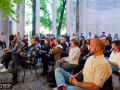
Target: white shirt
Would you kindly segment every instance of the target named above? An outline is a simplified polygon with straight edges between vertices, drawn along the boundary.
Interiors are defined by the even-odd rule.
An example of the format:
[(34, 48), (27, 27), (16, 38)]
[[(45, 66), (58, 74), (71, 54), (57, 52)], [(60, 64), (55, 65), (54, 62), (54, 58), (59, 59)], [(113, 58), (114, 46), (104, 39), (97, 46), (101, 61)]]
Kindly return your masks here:
[(120, 52), (119, 52), (114, 55), (114, 51), (113, 50), (108, 60), (112, 62), (117, 63), (119, 66), (118, 66), (120, 70), (120, 53)]
[(87, 39), (93, 38), (91, 39), (94, 39), (93, 35), (89, 36), (88, 34)]
[(79, 65), (78, 64), (78, 63), (80, 55), (80, 51), (79, 47), (74, 48), (76, 49), (71, 48), (69, 54), (69, 56), (64, 59), (65, 61), (71, 64)]
[(4, 43), (4, 36), (0, 36), (0, 41), (1, 39)]
[(93, 55), (89, 57), (86, 61), (86, 62), (84, 66), (83, 73), (84, 77), (84, 81), (82, 82), (87, 82), (94, 83), (98, 86), (102, 88), (106, 80), (108, 80), (108, 79), (112, 73), (111, 67), (110, 66), (108, 62), (104, 57), (104, 55), (100, 55), (95, 58), (94, 57)]

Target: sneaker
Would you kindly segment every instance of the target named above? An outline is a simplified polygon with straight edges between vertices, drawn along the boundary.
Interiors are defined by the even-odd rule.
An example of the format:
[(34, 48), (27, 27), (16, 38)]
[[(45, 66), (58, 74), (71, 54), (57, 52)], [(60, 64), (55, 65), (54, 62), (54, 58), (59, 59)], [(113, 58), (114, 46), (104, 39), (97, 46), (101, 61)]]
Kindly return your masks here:
[(3, 64), (0, 63), (0, 67), (3, 67)]
[(8, 72), (8, 69), (4, 68), (1, 70), (0, 71), (1, 72)]

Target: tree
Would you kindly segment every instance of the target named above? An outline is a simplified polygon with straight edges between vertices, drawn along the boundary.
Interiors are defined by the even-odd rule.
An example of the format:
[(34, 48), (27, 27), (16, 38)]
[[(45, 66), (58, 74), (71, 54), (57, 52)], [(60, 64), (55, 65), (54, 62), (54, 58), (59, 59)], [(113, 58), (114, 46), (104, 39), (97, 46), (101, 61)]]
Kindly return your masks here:
[(3, 12), (5, 14), (0, 18), (2, 19), (6, 19), (9, 15), (11, 18), (11, 19), (17, 22), (19, 22), (14, 18), (12, 16), (13, 14), (17, 16), (15, 17), (18, 18), (20, 16), (16, 13), (19, 11), (13, 9), (14, 6), (20, 4), (24, 5), (24, 0), (0, 0), (0, 12)]

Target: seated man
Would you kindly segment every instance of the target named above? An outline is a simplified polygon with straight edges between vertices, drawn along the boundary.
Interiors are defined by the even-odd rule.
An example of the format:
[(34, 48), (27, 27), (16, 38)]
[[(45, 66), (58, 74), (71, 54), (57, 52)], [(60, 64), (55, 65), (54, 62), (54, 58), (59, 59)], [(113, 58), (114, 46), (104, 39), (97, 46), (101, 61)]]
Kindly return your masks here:
[(17, 78), (17, 72), (21, 70), (21, 67), (19, 66), (23, 66), (25, 63), (29, 63), (34, 64), (35, 60), (36, 62), (36, 57), (38, 54), (40, 50), (39, 45), (38, 47), (39, 38), (35, 36), (31, 38), (31, 41), (32, 45), (28, 47), (28, 49), (26, 53), (22, 52), (19, 53), (21, 54), (17, 53), (13, 53), (12, 58), (13, 61), (12, 70), (9, 71), (9, 73), (13, 73), (13, 79), (12, 77), (13, 80), (11, 84), (13, 84), (13, 85), (17, 83), (18, 83)]
[[(109, 64), (105, 58), (104, 59), (103, 51), (105, 47), (105, 45), (104, 41), (103, 41), (99, 39), (93, 39), (91, 43), (89, 48), (92, 55), (93, 53), (93, 56), (90, 56), (87, 60), (85, 64), (84, 69), (77, 74), (72, 76), (72, 75), (60, 68), (58, 68), (55, 70), (55, 74), (57, 86), (58, 87), (53, 90), (98, 90), (103, 87), (104, 84), (106, 80), (108, 80), (112, 72), (111, 68)], [(65, 81), (70, 85), (66, 86)]]
[(62, 50), (61, 57), (65, 57), (67, 53), (66, 54), (67, 50), (66, 52), (67, 46), (67, 45), (65, 41), (65, 40), (64, 36), (62, 39), (61, 37), (61, 44), (63, 48)]
[(69, 56), (68, 57), (64, 57), (60, 60), (57, 60), (56, 62), (55, 69), (59, 67), (63, 68), (61, 69), (66, 69), (75, 68), (76, 66), (77, 64), (78, 66), (78, 63), (80, 55), (80, 49), (78, 47), (79, 42), (78, 39), (74, 38), (72, 39), (71, 40), (71, 47), (73, 48), (70, 49)]

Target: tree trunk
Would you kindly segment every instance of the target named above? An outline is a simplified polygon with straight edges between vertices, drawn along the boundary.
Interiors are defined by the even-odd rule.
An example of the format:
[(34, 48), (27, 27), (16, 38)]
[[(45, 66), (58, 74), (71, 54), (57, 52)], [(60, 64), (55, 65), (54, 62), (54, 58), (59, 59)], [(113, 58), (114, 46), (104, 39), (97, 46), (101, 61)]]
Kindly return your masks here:
[(35, 17), (36, 11), (35, 13), (36, 9), (36, 0), (32, 0), (32, 36), (36, 35), (35, 34)]
[(66, 2), (66, 0), (63, 0), (63, 8), (61, 12), (60, 21), (59, 25), (58, 26), (58, 30), (57, 34), (60, 35), (60, 34), (62, 23), (64, 13)]

